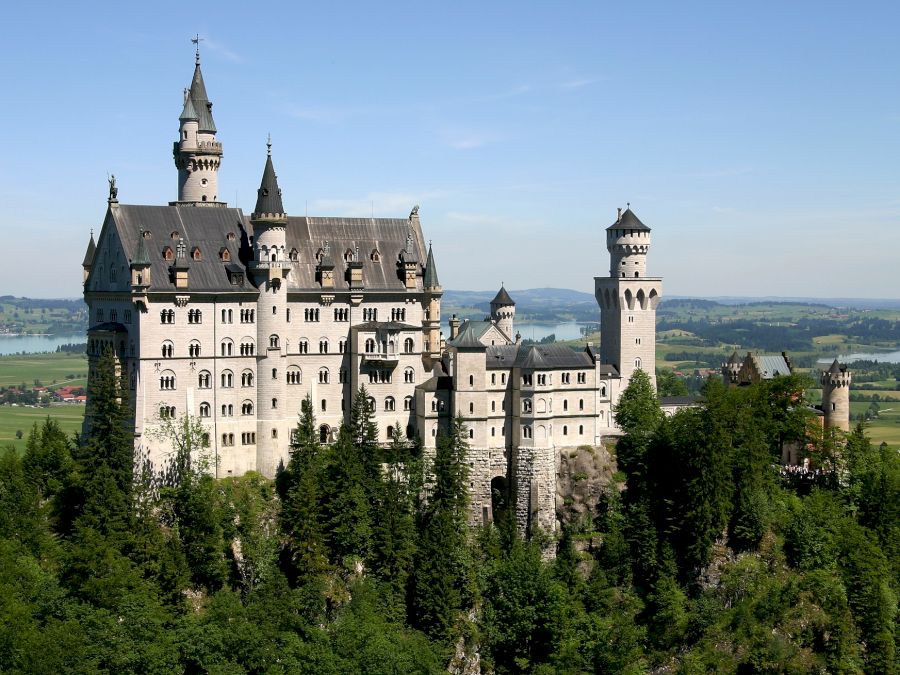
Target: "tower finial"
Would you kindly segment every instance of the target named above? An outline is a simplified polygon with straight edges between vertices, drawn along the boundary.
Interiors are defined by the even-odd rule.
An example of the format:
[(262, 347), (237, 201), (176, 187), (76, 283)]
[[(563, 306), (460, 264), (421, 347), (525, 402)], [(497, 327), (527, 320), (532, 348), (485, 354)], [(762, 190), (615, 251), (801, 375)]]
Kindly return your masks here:
[(271, 133), (268, 133), (267, 138), (267, 154), (270, 158), (271, 156), (271, 150), (272, 144), (271, 137)]
[(196, 45), (195, 54), (195, 61), (196, 65), (200, 65), (200, 58), (199, 43), (204, 40), (204, 39), (199, 36), (198, 32), (195, 37), (191, 38), (191, 42)]

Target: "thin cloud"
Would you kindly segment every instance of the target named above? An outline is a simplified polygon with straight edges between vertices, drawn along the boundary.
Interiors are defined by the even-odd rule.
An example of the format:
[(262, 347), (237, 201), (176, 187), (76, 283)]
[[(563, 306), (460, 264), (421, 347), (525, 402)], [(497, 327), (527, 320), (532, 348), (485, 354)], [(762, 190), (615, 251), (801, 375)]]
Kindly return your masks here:
[(207, 49), (226, 60), (236, 63), (242, 63), (244, 60), (242, 56), (225, 45), (225, 44), (208, 37), (203, 37), (201, 43), (201, 49)]
[(582, 88), (593, 84), (602, 81), (603, 78), (596, 77), (594, 78), (575, 78), (559, 83), (559, 88), (567, 90), (573, 90)]

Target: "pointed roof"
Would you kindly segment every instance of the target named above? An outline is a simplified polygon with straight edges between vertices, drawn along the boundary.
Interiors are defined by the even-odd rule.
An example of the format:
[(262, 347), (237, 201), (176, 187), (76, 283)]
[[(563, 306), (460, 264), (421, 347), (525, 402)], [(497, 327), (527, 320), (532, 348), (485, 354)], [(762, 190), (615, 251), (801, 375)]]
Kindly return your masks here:
[(436, 288), (440, 286), (431, 244), (429, 241), (429, 246), (426, 265), (425, 264), (424, 279), (424, 288)]
[(217, 130), (211, 113), (212, 105), (208, 98), (199, 62), (198, 56), (190, 88), (189, 97), (198, 116), (199, 124), (199, 131), (203, 132), (216, 133)]
[(480, 340), (475, 322), (467, 321), (463, 328), (456, 338), (447, 342), (448, 345), (458, 349), (471, 350), (483, 350), (487, 348)]
[(841, 367), (837, 358), (836, 357), (827, 372), (830, 374), (834, 375), (842, 373), (843, 371)]
[(134, 266), (149, 266), (151, 263), (145, 243), (144, 230), (141, 228), (136, 252), (131, 264)]
[(251, 217), (254, 218), (263, 214), (285, 214), (281, 196), (281, 191), (278, 186), (277, 179), (272, 160), (271, 153), (271, 143), (269, 143), (267, 158), (258, 194), (257, 204)]
[(502, 284), (500, 289), (492, 301), (491, 300), (491, 305), (508, 306), (512, 305), (513, 307), (515, 303), (509, 295), (505, 288), (506, 287)]
[(89, 243), (82, 263), (83, 267), (91, 267), (95, 254), (96, 250), (95, 240), (94, 242), (93, 232), (91, 232)]
[(742, 360), (738, 354), (736, 349), (726, 363), (731, 364), (738, 364), (742, 363)]
[(650, 228), (643, 223), (634, 213), (629, 207), (625, 209), (618, 218), (617, 221), (607, 228), (607, 230), (616, 230), (620, 229), (640, 231), (650, 231)]
[(186, 96), (183, 110), (179, 118), (180, 121), (199, 120), (199, 116), (197, 113), (190, 96)]

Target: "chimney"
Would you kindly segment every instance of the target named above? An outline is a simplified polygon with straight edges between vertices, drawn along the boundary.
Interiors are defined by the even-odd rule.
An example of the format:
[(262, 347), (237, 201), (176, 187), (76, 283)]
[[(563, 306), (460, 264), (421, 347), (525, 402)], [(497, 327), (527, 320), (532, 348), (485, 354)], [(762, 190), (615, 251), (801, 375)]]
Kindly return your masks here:
[(460, 325), (460, 321), (454, 313), (449, 321), (450, 327), (450, 339), (453, 340), (458, 336)]

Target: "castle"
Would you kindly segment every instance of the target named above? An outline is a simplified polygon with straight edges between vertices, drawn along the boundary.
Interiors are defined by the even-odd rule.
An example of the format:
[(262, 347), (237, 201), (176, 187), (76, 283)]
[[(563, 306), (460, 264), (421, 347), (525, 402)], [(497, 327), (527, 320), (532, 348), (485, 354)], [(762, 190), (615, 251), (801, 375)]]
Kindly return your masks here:
[[(191, 86), (186, 91), (173, 153), (178, 179), (177, 200), (158, 206), (121, 204), (112, 178), (105, 220), (95, 243), (92, 235), (84, 261), (84, 298), (89, 308), (88, 353), (91, 374), (104, 350), (110, 346), (129, 388), (136, 457), (160, 471), (173, 456), (172, 441), (157, 433), (167, 420), (191, 415), (207, 429), (212, 470), (218, 478), (256, 470), (271, 478), (286, 461), (303, 398), (311, 396), (321, 441), (331, 442), (348, 415), (359, 386), (365, 384), (383, 443), (389, 442), (395, 429), (411, 438), (418, 437), (429, 454), (457, 414), (463, 418), (470, 438), (472, 522), (490, 521), (497, 493), (511, 501), (519, 530), (555, 529), (556, 472), (562, 450), (595, 444), (617, 431), (611, 412), (635, 369), (655, 375), (655, 312), (661, 297), (661, 279), (646, 276), (651, 233), (629, 207), (605, 230), (611, 270), (594, 280), (603, 336), (601, 347), (525, 346), (515, 332), (515, 303), (502, 286), (485, 321), (452, 321), (446, 340), (441, 331), (441, 288), (432, 245), (426, 246), (417, 207), (405, 218), (296, 217), (286, 213), (269, 143), (254, 211), (249, 216), (219, 200), (218, 176), (223, 154), (197, 55)], [(88, 403), (83, 431), (91, 430), (91, 407)]]

